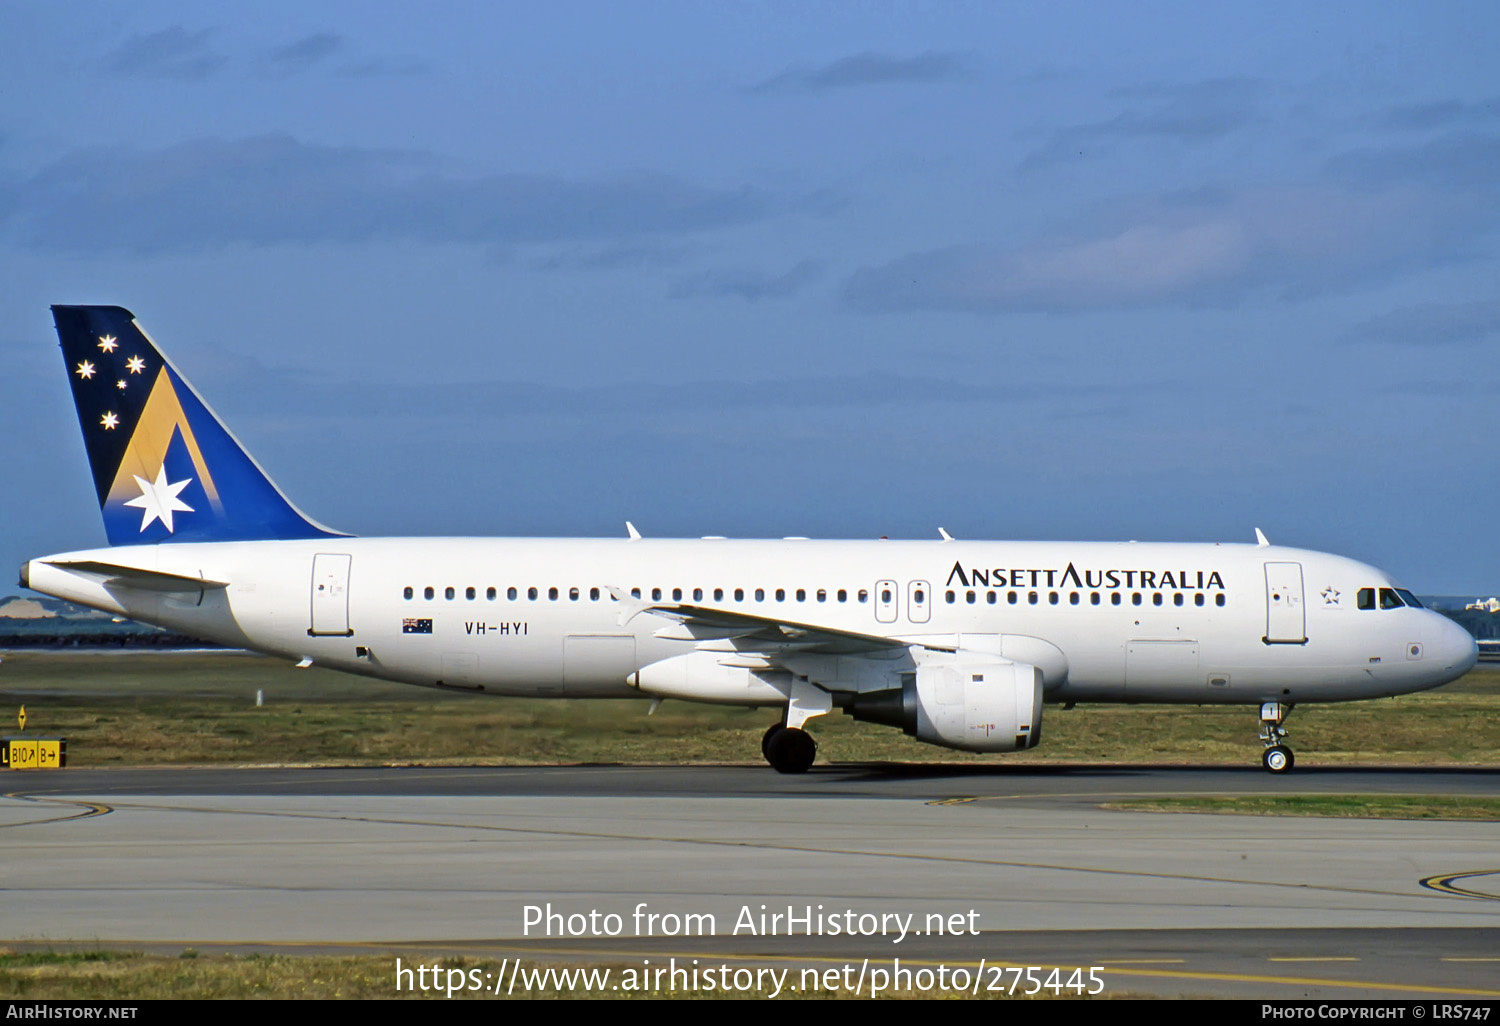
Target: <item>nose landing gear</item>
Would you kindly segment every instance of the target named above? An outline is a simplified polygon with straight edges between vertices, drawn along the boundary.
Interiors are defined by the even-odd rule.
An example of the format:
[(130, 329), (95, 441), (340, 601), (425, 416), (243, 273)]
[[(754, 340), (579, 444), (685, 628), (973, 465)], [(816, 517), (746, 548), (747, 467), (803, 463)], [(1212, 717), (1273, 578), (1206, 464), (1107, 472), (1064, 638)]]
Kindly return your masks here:
[(1281, 741), (1288, 735), (1282, 724), (1293, 708), (1292, 703), (1266, 702), (1260, 706), (1260, 738), (1266, 747), (1263, 753), (1263, 765), (1270, 773), (1281, 774), (1292, 769), (1295, 761), (1293, 751)]

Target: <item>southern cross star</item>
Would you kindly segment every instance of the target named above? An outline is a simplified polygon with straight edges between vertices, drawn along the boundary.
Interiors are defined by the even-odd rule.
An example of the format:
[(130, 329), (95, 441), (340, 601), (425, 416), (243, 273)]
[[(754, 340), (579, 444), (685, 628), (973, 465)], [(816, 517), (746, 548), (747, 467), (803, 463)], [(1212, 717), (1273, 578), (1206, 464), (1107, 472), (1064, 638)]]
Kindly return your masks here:
[(135, 374), (140, 373), (143, 369), (145, 365), (145, 361), (138, 356), (133, 356), (126, 361), (126, 365), (130, 373)]
[(160, 520), (170, 533), (174, 532), (173, 511), (194, 512), (192, 508), (178, 498), (178, 494), (191, 482), (192, 478), (169, 484), (166, 477), (165, 466), (161, 466), (154, 482), (150, 482), (138, 476), (132, 475), (143, 493), (135, 499), (127, 501), (123, 505), (143, 509), (143, 516), (140, 532), (144, 531), (154, 520)]
[(119, 422), (118, 416), (112, 412), (106, 412), (101, 419), (101, 425), (107, 430), (111, 430), (115, 428)]
[(91, 379), (95, 371), (94, 365), (88, 361), (81, 361), (76, 369), (76, 373), (83, 379)]
[(117, 346), (117, 342), (114, 336), (109, 335), (99, 337), (98, 347), (106, 353), (112, 353)]
[(127, 382), (123, 379), (119, 379), (116, 383), (117, 389), (122, 390), (127, 389)]

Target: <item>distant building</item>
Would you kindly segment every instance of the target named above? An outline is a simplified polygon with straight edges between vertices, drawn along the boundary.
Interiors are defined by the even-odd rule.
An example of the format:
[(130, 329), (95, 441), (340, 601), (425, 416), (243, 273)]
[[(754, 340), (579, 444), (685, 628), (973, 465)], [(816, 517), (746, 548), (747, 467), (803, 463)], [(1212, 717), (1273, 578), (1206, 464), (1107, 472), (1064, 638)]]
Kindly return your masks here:
[(1466, 605), (1465, 610), (1481, 611), (1493, 614), (1500, 613), (1500, 598), (1492, 596), (1487, 599), (1478, 599), (1474, 602)]

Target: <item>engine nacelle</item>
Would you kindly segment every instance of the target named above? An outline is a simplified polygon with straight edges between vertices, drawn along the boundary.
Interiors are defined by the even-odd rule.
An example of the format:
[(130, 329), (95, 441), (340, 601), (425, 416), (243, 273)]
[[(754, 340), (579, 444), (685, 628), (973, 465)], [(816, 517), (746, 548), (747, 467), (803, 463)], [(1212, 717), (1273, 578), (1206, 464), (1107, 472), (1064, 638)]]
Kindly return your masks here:
[(901, 688), (858, 694), (845, 708), (854, 718), (900, 727), (908, 734), (926, 742), (955, 749), (978, 752), (1014, 751), (1034, 747), (1040, 740), (1043, 694), (1043, 671), (1034, 665), (959, 652), (955, 654), (927, 652), (914, 673), (903, 674)]

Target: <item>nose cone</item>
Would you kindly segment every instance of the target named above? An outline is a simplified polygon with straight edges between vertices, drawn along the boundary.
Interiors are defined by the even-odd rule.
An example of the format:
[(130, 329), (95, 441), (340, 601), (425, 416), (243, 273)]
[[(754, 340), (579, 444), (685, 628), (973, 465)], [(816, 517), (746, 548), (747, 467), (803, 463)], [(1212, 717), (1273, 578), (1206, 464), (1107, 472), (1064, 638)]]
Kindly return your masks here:
[(1477, 641), (1461, 626), (1444, 616), (1435, 613), (1428, 643), (1429, 662), (1442, 669), (1445, 683), (1461, 677), (1476, 665), (1478, 657)]

